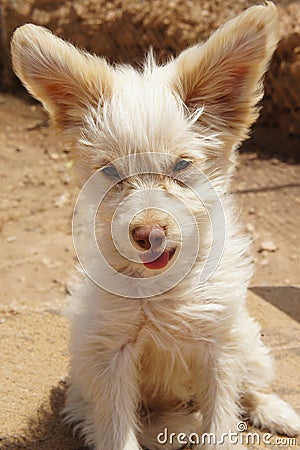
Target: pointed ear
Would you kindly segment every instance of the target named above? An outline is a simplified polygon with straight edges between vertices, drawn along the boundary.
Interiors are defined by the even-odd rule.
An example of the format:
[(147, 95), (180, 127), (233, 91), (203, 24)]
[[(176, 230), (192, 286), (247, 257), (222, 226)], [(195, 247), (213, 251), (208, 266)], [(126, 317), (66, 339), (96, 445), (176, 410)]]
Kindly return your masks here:
[(102, 98), (110, 95), (113, 81), (113, 71), (104, 60), (79, 50), (72, 45), (58, 38), (45, 28), (31, 24), (27, 24), (18, 28), (14, 33), (11, 44), (12, 59), (14, 71), (32, 95), (42, 102), (55, 124), (72, 136), (81, 124), (83, 116), (89, 105), (96, 107)]
[(192, 110), (203, 107), (203, 113), (199, 119), (204, 125), (221, 134), (223, 140), (232, 146), (236, 146), (247, 136), (250, 125), (258, 118), (258, 110), (256, 106), (263, 94), (262, 79), (278, 41), (278, 15), (277, 10), (273, 3), (268, 2), (265, 6), (255, 6), (248, 9), (238, 17), (230, 21), (214, 33), (206, 43), (192, 47), (182, 52), (176, 60), (170, 64), (175, 64), (176, 78), (173, 85), (186, 105)]

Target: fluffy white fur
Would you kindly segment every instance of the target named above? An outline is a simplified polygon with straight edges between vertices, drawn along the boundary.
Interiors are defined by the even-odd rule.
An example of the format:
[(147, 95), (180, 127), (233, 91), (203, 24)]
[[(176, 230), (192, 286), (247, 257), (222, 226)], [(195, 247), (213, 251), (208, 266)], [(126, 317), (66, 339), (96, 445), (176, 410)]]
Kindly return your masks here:
[[(256, 105), (262, 95), (261, 81), (278, 40), (278, 19), (275, 5), (269, 3), (264, 6), (252, 7), (214, 33), (207, 42), (188, 49), (164, 66), (157, 66), (151, 54), (142, 70), (138, 71), (126, 66), (112, 68), (104, 60), (83, 52), (55, 37), (49, 31), (34, 25), (26, 25), (16, 30), (12, 42), (12, 53), (14, 69), (30, 92), (43, 103), (53, 119), (78, 150), (81, 170), (85, 177), (107, 164), (113, 163), (120, 173), (125, 169), (117, 158), (144, 152), (145, 167), (152, 163), (158, 171), (170, 170), (168, 158), (189, 158), (193, 164), (182, 173), (182, 183), (175, 182), (172, 177), (153, 175), (134, 176), (115, 187), (105, 200), (97, 217), (98, 238), (111, 265), (118, 271), (129, 276), (150, 277), (166, 269), (152, 271), (141, 264), (129, 262), (116, 251), (111, 238), (110, 224), (114, 211), (121, 201), (128, 199), (127, 207), (119, 217), (119, 226), (125, 223), (135, 205), (130, 203), (131, 193), (137, 193), (142, 212), (135, 217), (132, 228), (158, 222), (167, 229), (167, 246), (181, 248), (180, 231), (192, 242), (188, 220), (180, 230), (169, 216), (154, 208), (146, 209), (149, 190), (160, 188), (160, 203), (172, 201), (170, 195), (187, 202), (196, 219), (201, 238), (200, 250), (192, 270), (176, 287), (154, 298), (140, 299), (122, 298), (104, 291), (86, 278), (76, 290), (72, 299), (71, 380), (65, 409), (66, 421), (82, 434), (87, 444), (98, 450), (138, 450), (143, 446), (152, 449), (181, 447), (158, 445), (156, 435), (167, 426), (170, 432), (214, 433), (218, 436), (230, 430), (235, 431), (240, 417), (247, 417), (254, 426), (293, 436), (300, 430), (300, 420), (291, 407), (276, 396), (261, 393), (273, 377), (272, 361), (268, 351), (261, 342), (259, 326), (248, 314), (245, 302), (251, 271), (248, 239), (241, 233), (233, 200), (228, 192), (236, 148), (247, 135), (250, 126), (257, 117)], [(196, 168), (206, 174), (222, 201), (226, 224), (226, 240), (223, 255), (214, 273), (205, 284), (199, 284), (199, 277), (211, 238), (207, 213), (191, 190), (184, 187), (184, 182), (197, 188)], [(207, 199), (210, 214), (214, 214), (215, 204)], [(227, 443), (212, 448), (232, 449), (232, 444)], [(131, 158), (132, 170), (143, 170)], [(165, 155), (159, 160), (154, 157), (156, 153)], [(103, 174), (102, 183), (108, 182)]]

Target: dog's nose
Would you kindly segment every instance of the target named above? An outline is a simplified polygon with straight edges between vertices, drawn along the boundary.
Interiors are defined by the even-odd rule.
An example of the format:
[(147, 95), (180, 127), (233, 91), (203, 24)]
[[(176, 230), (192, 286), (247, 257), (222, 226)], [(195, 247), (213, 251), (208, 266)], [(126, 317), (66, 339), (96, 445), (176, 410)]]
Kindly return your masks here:
[(160, 250), (165, 242), (166, 237), (164, 229), (160, 225), (154, 224), (152, 225), (148, 225), (140, 226), (134, 229), (132, 233), (133, 239), (138, 245), (138, 246), (144, 250), (148, 250), (152, 247), (152, 250)]

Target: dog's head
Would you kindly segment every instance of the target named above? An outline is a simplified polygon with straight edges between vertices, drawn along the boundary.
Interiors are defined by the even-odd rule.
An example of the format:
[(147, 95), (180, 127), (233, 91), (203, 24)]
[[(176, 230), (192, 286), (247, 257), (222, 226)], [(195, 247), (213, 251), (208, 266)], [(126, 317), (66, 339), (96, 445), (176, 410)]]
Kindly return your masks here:
[[(107, 188), (107, 194), (98, 211), (98, 227), (102, 235), (106, 256), (119, 271), (132, 271), (142, 276), (150, 276), (154, 269), (161, 271), (172, 264), (185, 236), (192, 249), (196, 244), (195, 230), (200, 231), (203, 244), (209, 221), (207, 203), (213, 202), (208, 184), (220, 195), (227, 191), (234, 162), (234, 151), (247, 136), (251, 125), (258, 116), (257, 102), (262, 98), (262, 79), (278, 40), (277, 11), (272, 3), (250, 8), (215, 32), (207, 42), (190, 48), (163, 66), (157, 66), (151, 53), (141, 71), (125, 66), (112, 67), (105, 60), (82, 51), (56, 37), (44, 28), (28, 24), (17, 29), (12, 39), (12, 53), (14, 70), (31, 93), (42, 102), (56, 125), (64, 131), (65, 136), (75, 142), (81, 161), (81, 170), (89, 175), (99, 169), (99, 183)], [(115, 241), (120, 251), (115, 251), (111, 236), (111, 223), (114, 223)], [(189, 212), (195, 218), (196, 228), (190, 225)], [(201, 201), (198, 194), (203, 189)], [(140, 257), (135, 260), (135, 251)]]

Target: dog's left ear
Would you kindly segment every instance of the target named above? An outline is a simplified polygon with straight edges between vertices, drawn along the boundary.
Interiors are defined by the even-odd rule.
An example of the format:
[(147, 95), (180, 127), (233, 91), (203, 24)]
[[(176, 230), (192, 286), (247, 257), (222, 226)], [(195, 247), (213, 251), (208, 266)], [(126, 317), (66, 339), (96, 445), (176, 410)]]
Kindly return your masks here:
[[(265, 6), (253, 6), (236, 18), (230, 21), (214, 33), (206, 43), (197, 45), (182, 52), (177, 59), (171, 63), (175, 69), (175, 76), (172, 82), (174, 88), (191, 111), (203, 107), (203, 113), (199, 120), (208, 128), (219, 133), (229, 152), (247, 137), (250, 125), (258, 118), (258, 110), (256, 106), (263, 94), (262, 79), (278, 41), (278, 15), (277, 10), (273, 3), (268, 2)], [(227, 153), (226, 157), (231, 157)]]

